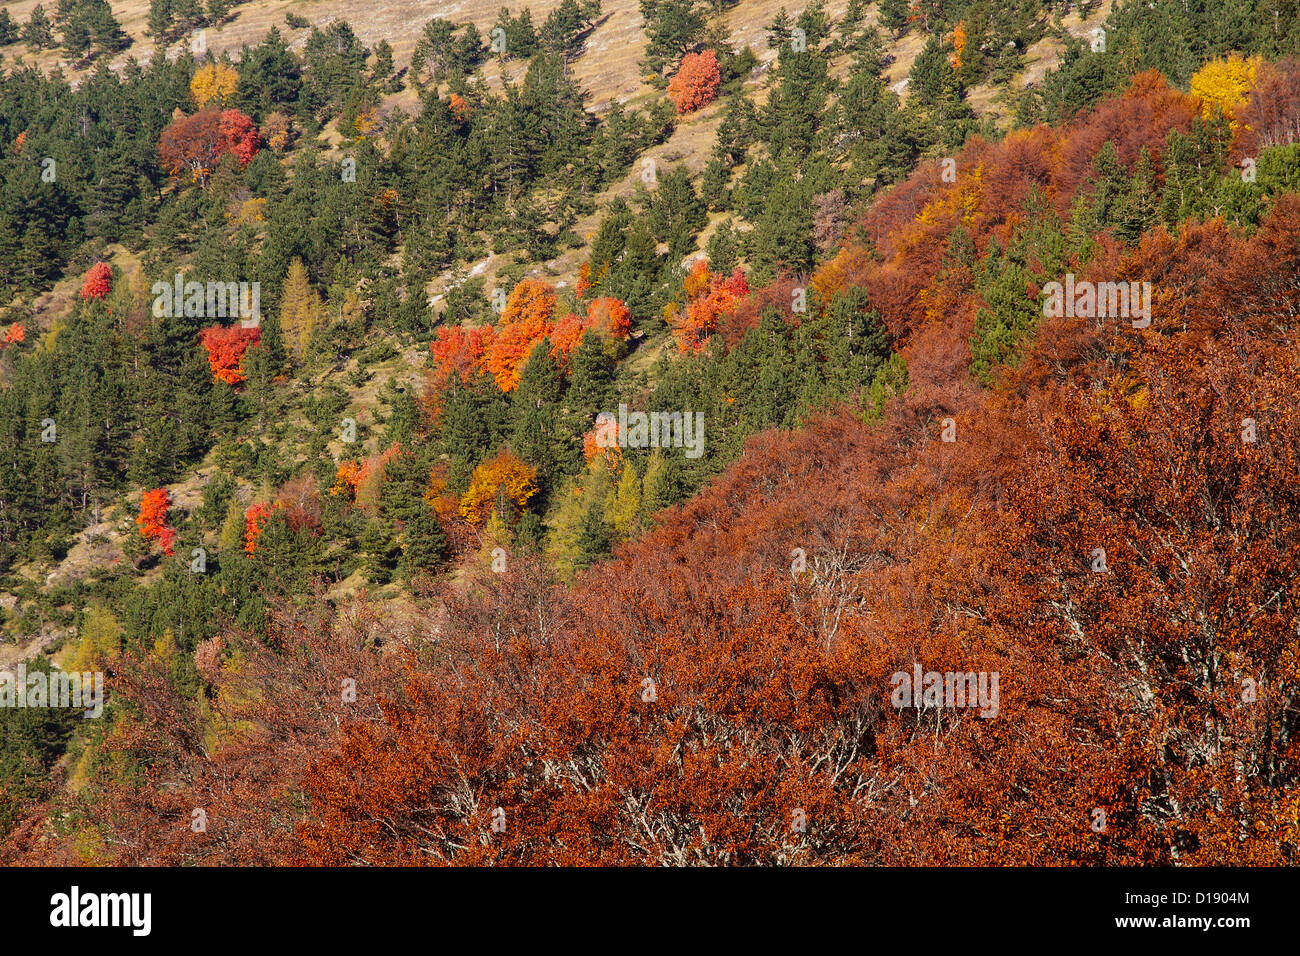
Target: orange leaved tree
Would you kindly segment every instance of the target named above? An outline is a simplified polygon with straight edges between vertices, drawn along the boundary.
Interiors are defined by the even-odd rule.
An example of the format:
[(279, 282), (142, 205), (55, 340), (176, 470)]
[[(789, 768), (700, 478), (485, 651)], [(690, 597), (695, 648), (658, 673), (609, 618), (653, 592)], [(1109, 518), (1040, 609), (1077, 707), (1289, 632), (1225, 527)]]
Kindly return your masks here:
[(525, 278), (518, 283), (509, 295), (501, 317), (500, 330), (488, 348), (485, 358), (485, 370), (492, 374), (503, 392), (511, 392), (518, 386), (524, 365), (535, 346), (552, 332), (556, 297), (554, 287), (539, 279)]
[(169, 495), (166, 489), (161, 487), (145, 492), (142, 498), (137, 523), (143, 538), (147, 541), (158, 540), (163, 552), (168, 555), (172, 555), (175, 530), (166, 524), (170, 505)]
[(224, 326), (219, 324), (200, 331), (200, 340), (208, 353), (210, 367), (215, 379), (233, 385), (243, 382), (245, 378), (241, 365), (247, 349), (260, 341), (260, 327)]
[(669, 82), (668, 93), (679, 114), (688, 113), (707, 104), (715, 99), (721, 83), (720, 71), (716, 55), (711, 49), (698, 53), (691, 53), (684, 56), (678, 71)]

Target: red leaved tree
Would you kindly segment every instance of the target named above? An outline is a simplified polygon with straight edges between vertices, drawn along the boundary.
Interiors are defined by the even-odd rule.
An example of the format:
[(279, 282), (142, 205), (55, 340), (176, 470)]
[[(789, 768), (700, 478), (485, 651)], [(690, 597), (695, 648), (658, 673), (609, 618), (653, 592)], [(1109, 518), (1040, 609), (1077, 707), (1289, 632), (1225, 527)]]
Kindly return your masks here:
[(112, 269), (106, 262), (97, 262), (85, 275), (80, 293), (81, 297), (85, 300), (101, 300), (107, 297), (112, 288)]
[(145, 492), (142, 498), (137, 523), (143, 538), (147, 541), (158, 540), (164, 554), (171, 555), (173, 551), (173, 543), (176, 531), (167, 525), (167, 520), (170, 502), (167, 490), (161, 487)]
[(245, 513), (245, 551), (250, 555), (255, 553), (257, 540), (261, 533), (272, 510), (266, 504), (258, 502), (250, 506)]
[(164, 130), (159, 141), (159, 156), (162, 167), (171, 175), (178, 176), (188, 170), (196, 182), (204, 183), (224, 154), (232, 154), (239, 160), (241, 167), (247, 166), (262, 144), (260, 133), (251, 119), (238, 110), (209, 108), (177, 120)]
[(260, 341), (260, 328), (239, 326), (224, 326), (219, 324), (200, 331), (200, 340), (208, 353), (210, 367), (215, 379), (233, 385), (243, 382), (245, 378), (241, 366), (246, 350)]
[(684, 315), (675, 305), (670, 308), (668, 319), (682, 351), (702, 350), (716, 330), (718, 319), (744, 301), (750, 291), (743, 271), (737, 266), (731, 275), (726, 277), (709, 273), (706, 259), (697, 261), (682, 287), (688, 299)]

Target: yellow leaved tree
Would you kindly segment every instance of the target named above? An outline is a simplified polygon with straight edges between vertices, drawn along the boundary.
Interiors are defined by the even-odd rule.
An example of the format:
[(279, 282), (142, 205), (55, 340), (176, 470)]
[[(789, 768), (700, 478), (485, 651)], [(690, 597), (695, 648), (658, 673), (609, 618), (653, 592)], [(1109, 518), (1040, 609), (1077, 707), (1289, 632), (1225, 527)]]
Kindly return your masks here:
[(219, 63), (211, 63), (197, 69), (190, 84), (191, 95), (200, 110), (212, 103), (224, 106), (229, 104), (237, 90), (239, 77), (237, 71), (228, 65)]
[(304, 355), (313, 333), (321, 323), (324, 311), (322, 300), (311, 285), (307, 270), (300, 259), (294, 258), (291, 263), (284, 284), (280, 319), (282, 332), (295, 357), (300, 358)]
[(1191, 79), (1190, 92), (1201, 98), (1203, 116), (1207, 119), (1221, 113), (1229, 119), (1231, 128), (1235, 130), (1239, 124), (1234, 119), (1235, 114), (1247, 101), (1250, 90), (1254, 87), (1262, 59), (1257, 56), (1245, 59), (1234, 52), (1225, 59), (1217, 59), (1206, 63)]
[(537, 490), (537, 470), (503, 448), (495, 457), (480, 464), (474, 471), (468, 488), (460, 501), (459, 514), (473, 524), (480, 524), (496, 509), (511, 506), (521, 511)]

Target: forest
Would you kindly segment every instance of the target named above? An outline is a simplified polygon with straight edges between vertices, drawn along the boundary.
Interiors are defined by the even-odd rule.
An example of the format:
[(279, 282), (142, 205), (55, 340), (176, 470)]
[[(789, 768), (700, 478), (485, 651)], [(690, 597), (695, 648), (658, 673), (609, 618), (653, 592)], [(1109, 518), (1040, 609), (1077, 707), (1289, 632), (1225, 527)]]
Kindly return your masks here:
[[(215, 43), (257, 13), (258, 2), (155, 0), (130, 21), (105, 0), (62, 0), (0, 24), (0, 863), (31, 865), (1289, 865), (1300, 855), (1300, 441), (1300, 7), (1292, 0), (814, 0), (795, 10), (750, 0), (565, 0), (420, 23), (390, 43), (342, 20), (289, 15), (237, 49)], [(22, 661), (28, 674), (104, 674), (103, 713), (7, 703), (4, 676)], [(628, 22), (639, 45), (625, 98), (588, 64)], [(980, 676), (981, 708), (952, 703), (952, 675)], [(628, 425), (675, 419), (688, 437), (650, 441)], [(948, 697), (890, 692), (948, 674)]]

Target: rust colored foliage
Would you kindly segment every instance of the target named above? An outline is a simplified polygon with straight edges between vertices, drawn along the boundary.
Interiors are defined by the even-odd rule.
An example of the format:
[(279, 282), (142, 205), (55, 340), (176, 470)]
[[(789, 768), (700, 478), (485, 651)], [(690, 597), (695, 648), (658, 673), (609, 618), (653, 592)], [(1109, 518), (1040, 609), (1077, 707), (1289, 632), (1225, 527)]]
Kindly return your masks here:
[(721, 82), (721, 76), (716, 55), (713, 50), (705, 50), (700, 53), (688, 53), (683, 57), (678, 71), (671, 79), (668, 86), (668, 94), (679, 114), (689, 113), (711, 102), (716, 98)]
[(80, 293), (82, 300), (102, 300), (106, 298), (112, 289), (112, 268), (107, 262), (97, 262), (85, 275)]
[(225, 326), (219, 324), (202, 330), (200, 334), (201, 343), (207, 351), (210, 367), (215, 379), (233, 385), (243, 382), (246, 378), (241, 367), (244, 356), (249, 348), (260, 342), (260, 327), (249, 328), (241, 325)]
[(6, 330), (3, 338), (0, 342), (0, 351), (10, 345), (24, 342), (26, 338), (26, 330), (24, 325), (20, 322), (12, 322)]
[(288, 527), (295, 532), (304, 531), (316, 531), (321, 527), (322, 503), (316, 479), (310, 472), (288, 481), (281, 487), (272, 508), (283, 511)]
[[(1297, 715), (1300, 601), (1300, 332), (1300, 197), (1280, 197), (1249, 236), (1219, 219), (1149, 232), (1135, 248), (1107, 242), (1081, 272), (1156, 286), (1152, 326), (1074, 318), (1048, 318), (996, 390), (971, 385), (968, 323), (981, 299), (969, 269), (935, 269), (958, 222), (982, 248), (1017, 216), (1027, 191), (1010, 170), (1046, 176), (1050, 203), (1072, 203), (1080, 147), (1113, 119), (1114, 99), (1062, 131), (1031, 131), (999, 146), (972, 143), (955, 185), (927, 169), (878, 200), (863, 224), (881, 258), (845, 257), (824, 286), (865, 285), (901, 348), (910, 380), (871, 424), (851, 408), (751, 437), (741, 458), (649, 532), (566, 588), (522, 548), (503, 575), (473, 566), (419, 598), (409, 626), (358, 602), (333, 613), (324, 599), (277, 606), (266, 635), (232, 633), (239, 666), (220, 666), (220, 647), (204, 651), (214, 713), (237, 732), (214, 750), (203, 732), (214, 722), (157, 661), (119, 661), (110, 692), (127, 702), (77, 801), (93, 807), (95, 846), (120, 864), (512, 865), (870, 864), (1283, 865), (1300, 859)], [(998, 713), (891, 703), (893, 676), (915, 668), (1000, 675)], [(474, 521), (529, 488), (525, 467), (504, 452), (475, 472)], [(1135, 92), (1152, 122), (1117, 135), (1157, 146), (1187, 104), (1147, 81)], [(42, 837), (24, 824), (14, 844), (27, 861), (76, 858), (83, 834)], [(208, 807), (209, 833), (197, 837), (182, 824), (194, 806)], [(353, 704), (338, 701), (343, 676), (366, 689)], [(447, 507), (445, 468), (437, 469), (428, 493)], [(706, 270), (693, 274), (691, 301), (713, 286)], [(142, 781), (115, 778), (113, 766), (142, 767)], [(953, 419), (955, 441), (940, 439), (943, 419)]]
[(588, 322), (577, 315), (570, 313), (556, 323), (549, 337), (551, 344), (550, 355), (565, 361), (579, 345), (589, 326)]
[(141, 535), (147, 541), (158, 541), (164, 554), (172, 555), (176, 531), (167, 525), (167, 519), (170, 506), (169, 494), (165, 488), (158, 488), (143, 493), (137, 522)]
[(489, 325), (471, 328), (461, 326), (442, 326), (437, 329), (430, 347), (435, 363), (433, 377), (430, 384), (434, 389), (441, 389), (455, 373), (463, 382), (472, 379), (479, 371), (484, 361), (484, 356), (493, 331)]
[(631, 314), (620, 300), (608, 297), (593, 301), (585, 319), (572, 315), (555, 322), (556, 295), (554, 287), (542, 280), (526, 278), (516, 285), (507, 299), (499, 325), (470, 328), (459, 326), (438, 328), (431, 346), (435, 363), (428, 384), (426, 401), (435, 417), (440, 405), (440, 395), (456, 375), (463, 383), (481, 372), (491, 375), (503, 393), (517, 389), (523, 368), (535, 347), (544, 340), (551, 338), (553, 355), (565, 359), (577, 345), (587, 328), (598, 328), (615, 338), (626, 339), (631, 329)]
[(1255, 156), (1261, 149), (1293, 143), (1300, 139), (1300, 59), (1290, 59), (1281, 62), (1262, 64), (1248, 100), (1239, 113), (1238, 145), (1241, 155)]
[(228, 154), (235, 155), (241, 167), (246, 167), (261, 146), (259, 130), (250, 118), (238, 110), (209, 108), (176, 120), (163, 131), (159, 143), (159, 163), (170, 175), (177, 176), (188, 171), (195, 182), (205, 182), (222, 156)]

